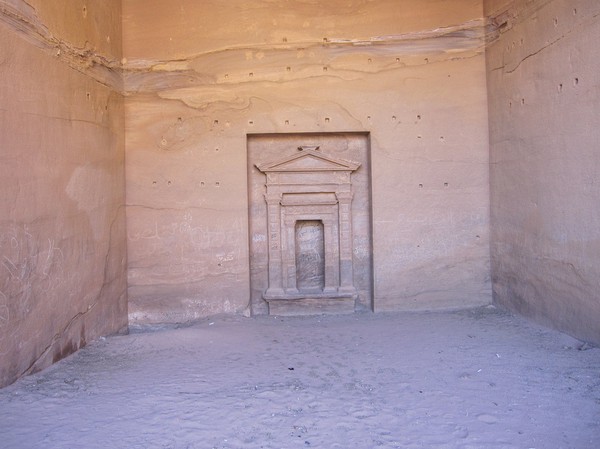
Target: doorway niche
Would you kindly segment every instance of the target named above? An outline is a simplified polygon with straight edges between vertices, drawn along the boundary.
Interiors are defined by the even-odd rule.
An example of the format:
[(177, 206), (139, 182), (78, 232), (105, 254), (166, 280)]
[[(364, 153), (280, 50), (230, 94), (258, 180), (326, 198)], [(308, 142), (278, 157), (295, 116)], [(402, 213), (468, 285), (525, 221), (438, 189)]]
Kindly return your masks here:
[(346, 313), (373, 309), (372, 272), (369, 135), (365, 133), (332, 133), (256, 134), (248, 136), (248, 156), (251, 308), (252, 314), (291, 315), (322, 313)]

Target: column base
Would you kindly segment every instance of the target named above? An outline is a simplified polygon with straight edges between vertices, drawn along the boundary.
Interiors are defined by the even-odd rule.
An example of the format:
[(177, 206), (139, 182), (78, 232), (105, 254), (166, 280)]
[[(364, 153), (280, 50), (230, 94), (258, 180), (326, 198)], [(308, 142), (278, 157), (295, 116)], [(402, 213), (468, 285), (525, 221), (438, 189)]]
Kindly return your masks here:
[(339, 292), (327, 293), (323, 292), (317, 293), (311, 293), (301, 292), (294, 294), (273, 295), (266, 291), (263, 297), (269, 305), (269, 315), (290, 316), (309, 315), (332, 314), (345, 314), (354, 312), (357, 296), (355, 292), (346, 293), (338, 291)]

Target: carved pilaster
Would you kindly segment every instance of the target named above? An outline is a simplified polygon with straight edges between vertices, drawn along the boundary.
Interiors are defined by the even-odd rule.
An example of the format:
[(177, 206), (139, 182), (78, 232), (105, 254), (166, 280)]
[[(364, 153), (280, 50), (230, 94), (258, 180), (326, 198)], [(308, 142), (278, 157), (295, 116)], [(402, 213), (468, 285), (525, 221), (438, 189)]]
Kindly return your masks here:
[(353, 262), (352, 239), (352, 212), (351, 207), (353, 195), (352, 191), (335, 192), (339, 203), (339, 223), (340, 245), (340, 292), (350, 292), (354, 291), (353, 280)]
[(323, 219), (324, 230), (325, 250), (325, 282), (324, 293), (336, 293), (339, 284), (338, 265), (337, 263), (338, 259), (338, 251), (336, 251), (337, 241), (337, 226), (333, 219)]
[(281, 217), (285, 226), (282, 231), (285, 246), (283, 246), (281, 251), (284, 256), (283, 264), (284, 276), (284, 290), (286, 293), (293, 294), (298, 293), (297, 285), (296, 272), (295, 245), (295, 226), (296, 220), (293, 218), (287, 218)]
[(283, 293), (282, 274), (281, 239), (281, 194), (266, 193), (265, 198), (267, 205), (268, 224), (269, 262), (269, 287), (266, 293), (275, 295)]

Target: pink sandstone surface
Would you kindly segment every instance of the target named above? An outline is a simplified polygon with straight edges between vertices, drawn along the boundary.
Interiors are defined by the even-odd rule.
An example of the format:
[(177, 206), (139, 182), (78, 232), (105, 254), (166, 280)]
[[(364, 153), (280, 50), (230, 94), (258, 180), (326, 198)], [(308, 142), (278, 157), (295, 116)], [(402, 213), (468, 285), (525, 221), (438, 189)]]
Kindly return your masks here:
[[(221, 313), (250, 315), (267, 312), (267, 307), (251, 307), (262, 295), (252, 263), (253, 220), (262, 220), (253, 213), (251, 147), (256, 136), (366, 136), (364, 170), (368, 167), (368, 205), (356, 230), (369, 230), (371, 236), (353, 235), (353, 283), (361, 288), (355, 307), (383, 311), (454, 309), (494, 303), (587, 341), (600, 343), (600, 244), (599, 71), (600, 6), (596, 0), (398, 0), (190, 1), (130, 0), (84, 1), (0, 0), (0, 386), (43, 368), (102, 335), (126, 331), (128, 324), (183, 322)], [(275, 143), (264, 151), (280, 151)]]

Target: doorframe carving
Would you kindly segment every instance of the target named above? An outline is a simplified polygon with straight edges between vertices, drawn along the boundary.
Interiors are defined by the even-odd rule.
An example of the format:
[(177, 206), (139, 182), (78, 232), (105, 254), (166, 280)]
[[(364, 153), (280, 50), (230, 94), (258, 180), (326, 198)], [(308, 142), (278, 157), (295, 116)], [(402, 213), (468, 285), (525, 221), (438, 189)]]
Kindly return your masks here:
[[(268, 287), (262, 297), (271, 305), (272, 301), (327, 298), (346, 299), (355, 299), (356, 291), (353, 281), (352, 185), (351, 176), (362, 164), (333, 157), (321, 152), (319, 146), (299, 146), (299, 152), (288, 157), (255, 165), (258, 170), (266, 175), (266, 192), (264, 196), (267, 206), (268, 258)], [(298, 290), (296, 285), (295, 224), (301, 220), (318, 220), (323, 222), (325, 245), (325, 286), (322, 291), (308, 294)]]

